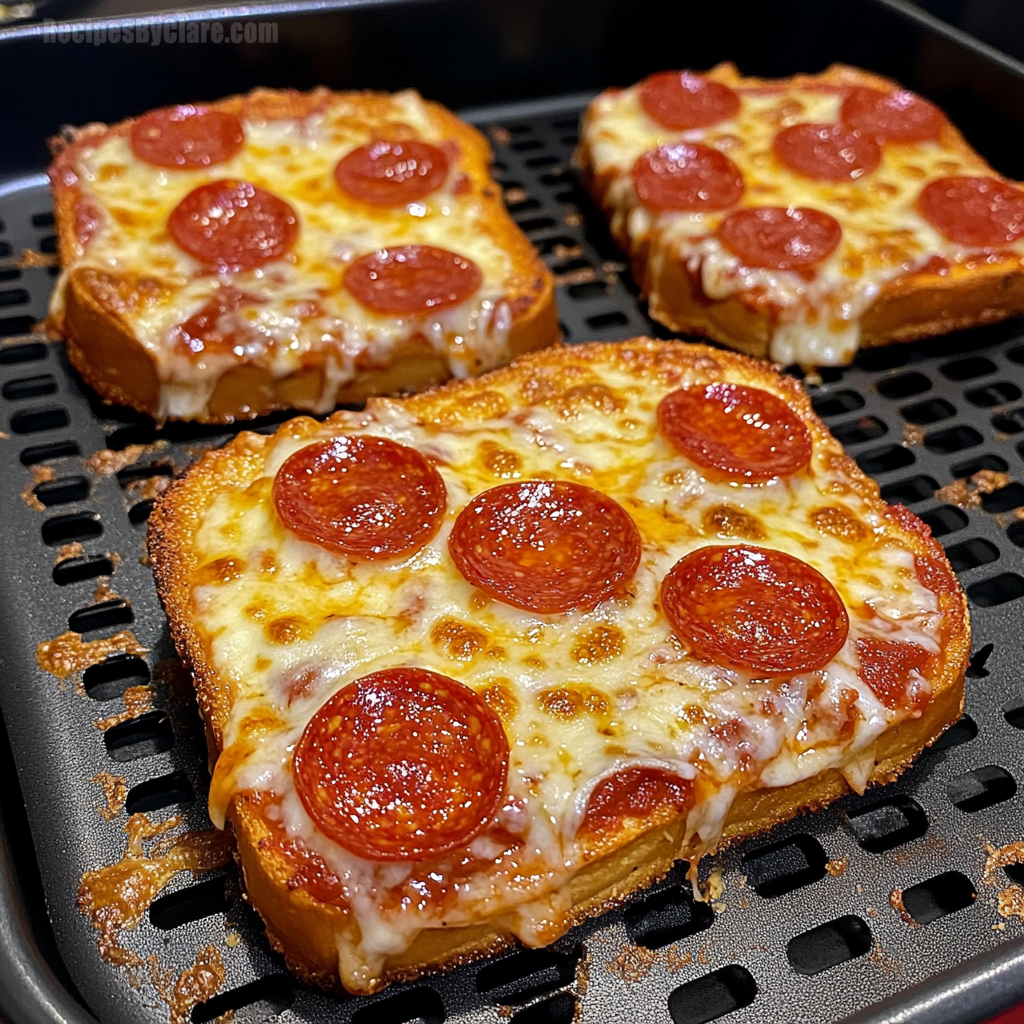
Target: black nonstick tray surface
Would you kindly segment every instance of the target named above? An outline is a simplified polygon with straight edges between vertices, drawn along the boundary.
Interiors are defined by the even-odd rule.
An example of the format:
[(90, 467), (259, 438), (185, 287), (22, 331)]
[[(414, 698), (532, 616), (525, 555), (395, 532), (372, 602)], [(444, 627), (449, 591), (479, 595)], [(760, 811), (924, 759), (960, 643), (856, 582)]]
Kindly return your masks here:
[[(541, 951), (521, 951), (367, 998), (331, 999), (295, 983), (266, 944), (258, 917), (245, 905), (234, 868), (175, 877), (125, 944), (176, 974), (194, 963), (199, 948), (216, 945), (228, 975), (218, 995), (171, 1020), (257, 1022), (385, 1024), (510, 1021), (525, 1024), (753, 1021), (976, 1021), (1024, 998), (1024, 919), (998, 915), (997, 893), (1024, 880), (1024, 866), (1001, 869), (985, 884), (986, 849), (1024, 839), (1024, 685), (1020, 668), (1024, 623), (1024, 323), (1015, 321), (930, 342), (866, 352), (849, 368), (824, 371), (811, 390), (816, 409), (889, 501), (908, 503), (943, 542), (970, 600), (974, 638), (965, 717), (893, 785), (850, 798), (722, 853), (712, 903), (695, 905), (679, 873)], [(183, 814), (182, 828), (207, 828), (205, 750), (193, 702), (167, 669), (174, 652), (143, 556), (150, 480), (177, 471), (233, 434), (221, 428), (166, 426), (100, 403), (68, 366), (62, 347), (29, 332), (45, 310), (54, 272), (15, 266), (20, 250), (54, 251), (49, 195), (41, 175), (0, 183), (0, 697), (56, 944), (49, 969), (21, 954), (31, 914), (39, 942), (48, 938), (9, 860), (27, 841), (17, 826), (0, 840), (0, 990), (0, 1002), (16, 1024), (44, 1021), (164, 1024), (170, 1013), (153, 988), (102, 961), (92, 926), (75, 905), (82, 872), (116, 860), (124, 853), (126, 813), (104, 820), (98, 772), (125, 777), (129, 808), (158, 821)], [(509, 209), (557, 275), (560, 318), (569, 343), (666, 334), (650, 322), (599, 216), (581, 191), (569, 164), (583, 95), (478, 109), (470, 116), (489, 132)], [(92, 641), (130, 628), (149, 653), (140, 658), (117, 658), (64, 683), (36, 666), (36, 645), (71, 628)], [(94, 723), (121, 710), (123, 689), (148, 682), (155, 688), (154, 710), (104, 730)], [(86, 465), (95, 453), (158, 443), (120, 474), (102, 475)], [(981, 472), (982, 489), (962, 485), (963, 509), (935, 492)], [(83, 553), (58, 560), (61, 545), (76, 542)], [(903, 914), (890, 902), (901, 891)]]

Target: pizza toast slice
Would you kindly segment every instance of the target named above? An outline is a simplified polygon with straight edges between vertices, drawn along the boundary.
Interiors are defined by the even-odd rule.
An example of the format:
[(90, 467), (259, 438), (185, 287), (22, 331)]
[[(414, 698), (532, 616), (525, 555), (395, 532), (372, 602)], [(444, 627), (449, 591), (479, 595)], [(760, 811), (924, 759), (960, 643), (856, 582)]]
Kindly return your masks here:
[(293, 972), (320, 986), (363, 993), (520, 942), (541, 946), (687, 859), (695, 872), (701, 855), (854, 791), (892, 780), (961, 714), (970, 637), (966, 600), (938, 542), (911, 511), (888, 504), (818, 419), (800, 385), (755, 359), (698, 345), (636, 340), (546, 349), (491, 373), (403, 399), (373, 399), (363, 411), (291, 420), (270, 437), (246, 432), (200, 461), (160, 499), (148, 526), (150, 559), (177, 649), (193, 674), (207, 730), (212, 770), (211, 817), (233, 827), (248, 894)]
[(743, 77), (732, 64), (720, 64), (704, 74), (662, 71), (627, 89), (606, 90), (588, 106), (575, 159), (587, 186), (607, 215), (656, 320), (677, 331), (703, 335), (751, 355), (806, 367), (848, 363), (858, 349), (917, 339), (1024, 313), (1024, 189), (990, 168), (937, 107), (886, 78), (838, 64), (819, 74), (776, 79)]
[(444, 108), (410, 91), (394, 93), (259, 90), (212, 103), (159, 109), (113, 126), (90, 125), (56, 140), (51, 175), (62, 272), (52, 299), (50, 324), (67, 339), (70, 360), (102, 398), (142, 410), (154, 417), (223, 422), (290, 408), (326, 413), (340, 403), (430, 386), (448, 378), (481, 372), (560, 338), (551, 275), (504, 208), (500, 189), (490, 176), (491, 150), (482, 135)]

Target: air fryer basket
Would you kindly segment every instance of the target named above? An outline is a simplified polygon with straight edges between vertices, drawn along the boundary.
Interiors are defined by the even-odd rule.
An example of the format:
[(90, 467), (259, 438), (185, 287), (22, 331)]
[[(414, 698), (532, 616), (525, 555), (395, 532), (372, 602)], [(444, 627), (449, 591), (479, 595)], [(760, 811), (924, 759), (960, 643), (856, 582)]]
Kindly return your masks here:
[[(365, 998), (331, 999), (295, 983), (266, 944), (258, 918), (243, 901), (234, 867), (174, 878), (125, 944), (175, 974), (194, 963), (198, 949), (214, 944), (228, 973), (218, 993), (180, 1017), (201, 1024), (232, 1010), (235, 1022), (515, 1022), (521, 1024), (623, 1021), (791, 1021), (974, 1020), (1024, 997), (1024, 919), (998, 914), (998, 893), (1024, 881), (1024, 865), (985, 873), (986, 849), (1024, 839), (1024, 809), (1017, 791), (1024, 749), (1024, 693), (1018, 667), (1024, 620), (1024, 324), (1016, 321), (933, 341), (866, 352), (849, 368), (824, 371), (811, 391), (816, 409), (864, 470), (878, 479), (885, 499), (913, 507), (945, 545), (970, 600), (975, 635), (964, 718), (893, 785), (841, 802), (718, 855), (712, 903), (694, 903), (679, 871), (617, 910), (574, 930), (547, 950), (517, 952)], [(16, 267), (20, 250), (54, 251), (46, 180), (36, 173), (0, 186), (0, 691), (62, 969), (98, 1019), (111, 1024), (163, 1023), (170, 1013), (152, 986), (101, 960), (92, 923), (76, 907), (82, 873), (124, 854), (126, 812), (105, 820), (98, 772), (125, 778), (129, 808), (159, 822), (180, 813), (183, 829), (207, 828), (205, 748), (193, 701), (169, 668), (174, 654), (144, 559), (144, 529), (157, 481), (233, 435), (233, 430), (182, 425), (157, 428), (144, 417), (102, 405), (69, 367), (62, 348), (28, 332), (45, 310), (54, 271)], [(583, 94), (482, 108), (468, 115), (488, 131), (509, 209), (557, 275), (560, 316), (568, 342), (666, 334), (648, 320), (616, 250), (569, 166)], [(16, 935), (21, 905), (0, 843), (0, 935), (13, 955), (0, 954), (0, 988), (23, 993), (5, 1004), (17, 1024), (40, 1020), (85, 1024), (90, 1018)], [(35, 646), (70, 629), (96, 640), (130, 628), (148, 654), (111, 659), (87, 673), (80, 687), (38, 669)], [(156, 691), (152, 709), (103, 729), (95, 723), (122, 710), (124, 688), (148, 683)], [(123, 452), (131, 445), (151, 446), (118, 473), (98, 473), (95, 452)]]

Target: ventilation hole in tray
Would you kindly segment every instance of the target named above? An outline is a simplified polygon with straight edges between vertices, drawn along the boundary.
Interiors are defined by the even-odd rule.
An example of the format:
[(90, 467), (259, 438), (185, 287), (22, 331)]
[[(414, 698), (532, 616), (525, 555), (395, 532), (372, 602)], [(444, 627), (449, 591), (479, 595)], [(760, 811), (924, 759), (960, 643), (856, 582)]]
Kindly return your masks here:
[(53, 517), (43, 522), (41, 530), (44, 543), (52, 546), (99, 537), (104, 532), (99, 515), (94, 512), (76, 512)]
[(1020, 521), (1016, 521), (1008, 527), (1007, 532), (1008, 539), (1016, 546), (1024, 548), (1024, 522)]
[(260, 979), (218, 995), (195, 1006), (191, 1012), (191, 1024), (209, 1024), (229, 1014), (226, 1018), (234, 1024), (258, 1024), (275, 1019), (289, 1009), (293, 1002), (296, 983), (291, 977), (283, 974), (275, 974)]
[(41, 253), (55, 254), (58, 248), (57, 241), (57, 237), (53, 235), (49, 235), (40, 239), (39, 246)]
[(960, 872), (950, 871), (906, 889), (902, 893), (903, 906), (917, 924), (926, 925), (942, 917), (970, 906), (977, 896), (972, 882)]
[(0, 365), (12, 365), (41, 360), (45, 358), (47, 353), (47, 346), (39, 341), (19, 344), (8, 344), (0, 346)]
[(558, 223), (553, 218), (543, 216), (529, 218), (517, 221), (519, 227), (524, 233), (529, 234), (538, 231), (549, 229), (555, 226)]
[(967, 743), (973, 740), (978, 735), (978, 726), (970, 716), (965, 714), (952, 726), (943, 733), (927, 751), (929, 753), (941, 752)]
[(864, 399), (858, 392), (850, 390), (844, 390), (818, 397), (812, 400), (812, 406), (816, 414), (822, 417), (830, 417), (857, 410), (863, 407), (865, 403)]
[(986, 494), (981, 494), (981, 505), (985, 511), (993, 514), (1006, 512), (1024, 505), (1024, 485), (1015, 482)]
[(445, 1018), (444, 1006), (439, 994), (432, 989), (421, 987), (399, 993), (361, 1008), (352, 1016), (352, 1024), (407, 1024), (414, 1021), (421, 1021), (425, 1024), (442, 1024)]
[(705, 1024), (752, 1003), (757, 993), (757, 983), (748, 970), (740, 965), (732, 964), (676, 988), (669, 996), (668, 1007), (673, 1024)]
[(947, 797), (960, 810), (971, 813), (978, 811), (1010, 799), (1016, 794), (1017, 786), (1013, 776), (1003, 768), (995, 765), (981, 767), (965, 773), (952, 780), (947, 786)]
[(867, 416), (854, 421), (833, 426), (831, 430), (834, 437), (845, 445), (861, 443), (883, 436), (888, 430), (887, 425), (877, 417)]
[(119, 598), (102, 602), (75, 611), (69, 616), (68, 623), (69, 629), (74, 632), (83, 633), (111, 627), (131, 624), (134, 620), (134, 613), (129, 602), (124, 599)]
[[(541, 208), (538, 200), (527, 196), (525, 198), (513, 200), (510, 196), (506, 196), (506, 203), (508, 211), (514, 215), (516, 215)], [(515, 190), (516, 195), (522, 190)]]
[(546, 173), (540, 176), (541, 183), (550, 186), (555, 186), (575, 183), (576, 179), (572, 172), (568, 171), (561, 171), (554, 173)]
[(1005, 413), (993, 416), (991, 421), (994, 429), (1002, 433), (1011, 435), (1021, 433), (1024, 429), (1024, 408), (1018, 408)]
[[(30, 316), (16, 316), (12, 317), (0, 318), (0, 337), (10, 337), (25, 334), (30, 332), (37, 319)], [(31, 358), (43, 358), (41, 356)]]
[(965, 393), (964, 397), (973, 404), (985, 408), (992, 407), (1020, 399), (1022, 392), (1018, 386), (1010, 382), (1004, 381), (993, 383), (980, 388), (973, 389)]
[(579, 124), (579, 118), (562, 118), (552, 122), (552, 127), (556, 130), (574, 130), (578, 128)]
[(578, 270), (588, 270), (593, 269), (593, 264), (588, 260), (584, 258), (574, 258), (561, 263), (551, 265), (552, 272), (557, 275), (562, 275), (571, 273)]
[(591, 316), (586, 318), (586, 323), (592, 330), (603, 330), (612, 327), (624, 326), (628, 324), (628, 317), (620, 311), (613, 311)]
[(602, 280), (591, 281), (573, 284), (568, 286), (567, 292), (572, 299), (577, 300), (584, 300), (607, 296), (610, 290), (608, 284)]
[(553, 253), (557, 256), (560, 250), (578, 250), (578, 242), (569, 236), (556, 236), (551, 238), (533, 240), (534, 247), (542, 255), (548, 255)]
[(573, 980), (579, 955), (578, 949), (571, 955), (556, 952), (550, 949), (527, 949), (504, 957), (487, 964), (476, 976), (476, 989), (487, 997), (492, 1003), (514, 1005), (524, 1002), (542, 993), (564, 986)]
[(22, 276), (21, 270), (17, 269), (5, 269), (0, 271), (0, 281), (20, 280)]
[(572, 1024), (577, 1019), (578, 1005), (576, 998), (568, 993), (562, 993), (519, 1011), (510, 1018), (510, 1024)]
[(947, 363), (939, 368), (943, 375), (954, 381), (962, 381), (982, 376), (996, 371), (997, 367), (992, 361), (984, 357), (974, 356)]
[(933, 536), (939, 538), (955, 532), (967, 526), (969, 521), (967, 516), (961, 509), (951, 505), (945, 505), (921, 514), (919, 518), (930, 528)]
[(1016, 729), (1024, 730), (1024, 704), (1008, 707), (1004, 712), (1004, 717), (1008, 724)]
[(40, 228), (53, 226), (54, 222), (54, 216), (52, 212), (41, 212), (31, 216), (31, 221), (32, 226)]
[(120, 486), (124, 488), (134, 481), (150, 479), (157, 476), (171, 476), (174, 472), (174, 466), (168, 462), (152, 462), (150, 463), (136, 463), (117, 472), (116, 477)]
[(106, 447), (113, 451), (120, 451), (132, 445), (138, 444), (145, 445), (151, 444), (158, 439), (155, 427), (149, 423), (137, 423), (121, 427), (113, 431), (107, 438)]
[(10, 400), (16, 400), (40, 396), (54, 393), (57, 389), (56, 378), (51, 374), (43, 374), (33, 376), (13, 379), (5, 383), (0, 391), (3, 398)]
[(114, 566), (112, 561), (109, 557), (102, 555), (82, 556), (64, 559), (55, 565), (52, 571), (52, 580), (59, 586), (63, 586), (102, 576), (111, 576), (114, 571)]
[(900, 503), (908, 505), (931, 498), (938, 485), (934, 479), (928, 476), (916, 475), (909, 478), (886, 485), (881, 488), (881, 496), (887, 503)]
[(1008, 879), (1015, 884), (1024, 886), (1024, 864), (1015, 864), (1005, 866), (1003, 870)]
[(994, 645), (990, 643), (980, 648), (970, 656), (968, 667), (965, 674), (970, 678), (984, 678), (989, 676), (989, 671), (985, 666), (994, 649)]
[(928, 450), (938, 454), (951, 454), (982, 443), (983, 439), (981, 434), (972, 427), (962, 424), (957, 426), (938, 431), (934, 431), (927, 434), (924, 439), (925, 446)]
[(1024, 364), (1024, 346), (1018, 346), (1007, 350), (1004, 354), (1008, 359), (1015, 363)]
[(190, 922), (195, 921), (224, 912), (230, 908), (232, 900), (225, 893), (224, 877), (217, 877), (196, 883), (185, 889), (160, 897), (153, 902), (149, 910), (149, 920), (159, 930), (170, 930)]
[(66, 409), (60, 406), (43, 406), (30, 409), (20, 410), (12, 415), (10, 421), (10, 426), (13, 433), (22, 435), (66, 427), (70, 421)]
[(987, 470), (995, 472), (1007, 472), (1008, 464), (1002, 457), (988, 453), (955, 464), (950, 469), (951, 475), (955, 478), (968, 478), (979, 472)]
[(955, 406), (943, 399), (933, 398), (925, 401), (902, 407), (899, 412), (905, 420), (916, 425), (928, 425), (951, 417), (956, 414)]
[(928, 831), (928, 820), (924, 810), (918, 802), (909, 796), (898, 794), (848, 812), (848, 818), (858, 844), (865, 850), (872, 853), (882, 853), (921, 837)]
[(165, 752), (173, 746), (174, 742), (171, 720), (164, 711), (154, 711), (111, 727), (104, 732), (104, 742), (111, 760), (122, 763), (137, 760)]
[(26, 447), (20, 454), (20, 460), (23, 465), (28, 466), (55, 459), (80, 455), (80, 447), (76, 441), (67, 440)]
[(672, 886), (655, 891), (637, 903), (630, 906), (625, 915), (625, 924), (631, 940), (637, 945), (653, 948), (660, 948), (709, 928), (714, 923), (714, 912), (709, 904), (695, 902), (689, 889), (681, 886)]
[(807, 931), (791, 939), (787, 945), (787, 957), (795, 972), (805, 975), (816, 975), (828, 969), (866, 954), (872, 946), (872, 933), (866, 922), (858, 916), (847, 915)]
[(128, 511), (128, 517), (131, 524), (137, 526), (146, 523), (155, 505), (155, 499), (146, 499), (132, 506)]
[(966, 541), (953, 545), (946, 549), (946, 553), (954, 572), (959, 573), (996, 561), (999, 557), (999, 550), (988, 541), (980, 538), (972, 538)]
[(979, 607), (985, 608), (997, 606), (1017, 599), (1024, 595), (1024, 578), (1015, 573), (1004, 573), (989, 579), (973, 584), (965, 590), (970, 601)]
[(145, 661), (137, 655), (121, 654), (110, 655), (103, 661), (86, 669), (83, 675), (83, 685), (89, 697), (99, 701), (107, 701), (121, 698), (125, 690), (133, 686), (146, 685), (150, 679), (150, 671)]
[(525, 139), (511, 142), (509, 148), (517, 152), (524, 152), (535, 151), (544, 147), (543, 141), (539, 139)]
[(527, 158), (525, 161), (526, 166), (532, 168), (554, 167), (560, 164), (561, 160), (558, 156), (548, 155)]
[(907, 467), (915, 462), (915, 456), (911, 450), (900, 445), (890, 445), (859, 454), (855, 460), (860, 468), (867, 474), (873, 476)]
[(124, 807), (128, 814), (145, 813), (176, 805), (191, 804), (195, 798), (194, 789), (188, 777), (183, 772), (174, 772), (140, 783), (129, 790)]
[(817, 881), (825, 876), (828, 857), (818, 841), (808, 834), (800, 834), (791, 838), (748, 852), (743, 859), (743, 867), (749, 882), (760, 896), (770, 898), (784, 894)]
[(879, 393), (890, 399), (901, 399), (925, 392), (932, 387), (931, 381), (921, 373), (915, 372), (909, 372), (880, 381), (876, 386)]
[(30, 297), (29, 292), (21, 288), (0, 290), (0, 308), (26, 304), (30, 301)]
[(83, 476), (77, 475), (59, 478), (39, 484), (33, 492), (38, 500), (46, 507), (50, 507), (84, 500), (90, 493), (90, 482)]
[(862, 369), (873, 372), (887, 370), (905, 365), (909, 357), (904, 346), (894, 345), (892, 346), (860, 350), (855, 358), (856, 365)]

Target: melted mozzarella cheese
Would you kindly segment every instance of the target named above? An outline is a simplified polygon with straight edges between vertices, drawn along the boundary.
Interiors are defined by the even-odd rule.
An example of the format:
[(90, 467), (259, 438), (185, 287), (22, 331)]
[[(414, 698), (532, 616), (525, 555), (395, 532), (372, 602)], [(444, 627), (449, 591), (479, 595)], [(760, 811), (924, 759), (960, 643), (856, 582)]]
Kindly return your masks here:
[[(885, 709), (859, 676), (854, 642), (860, 636), (898, 636), (937, 652), (937, 601), (918, 581), (912, 552), (885, 540), (880, 516), (819, 450), (808, 473), (753, 486), (709, 480), (655, 431), (655, 409), (669, 386), (596, 364), (538, 405), (511, 387), (487, 392), (490, 417), (441, 429), (420, 423), (400, 402), (380, 402), (364, 413), (338, 413), (328, 425), (296, 420), (269, 442), (258, 477), (245, 489), (219, 492), (203, 519), (196, 541), (201, 566), (193, 593), (195, 621), (208, 638), (215, 671), (230, 683), (233, 701), (210, 811), (220, 824), (232, 795), (251, 790), (274, 795), (274, 812), (286, 833), (317, 853), (338, 877), (362, 937), (338, 950), (344, 984), (357, 990), (373, 983), (386, 957), (406, 948), (421, 930), (496, 919), (533, 946), (560, 935), (571, 901), (568, 884), (585, 862), (575, 837), (590, 794), (599, 782), (629, 765), (657, 765), (700, 783), (687, 824), (687, 842), (712, 849), (737, 791), (748, 786), (785, 786), (834, 766), (861, 790), (867, 778), (857, 754), (906, 714)], [(450, 861), (395, 865), (364, 861), (319, 833), (294, 790), (289, 755), (316, 710), (337, 690), (370, 672), (405, 665), (431, 669), (470, 685), (501, 713), (511, 747), (506, 801), (497, 817), (504, 834), (519, 837), (513, 849), (484, 832), (471, 846), (468, 870)], [(768, 539), (755, 541), (801, 558), (834, 582), (852, 618), (848, 641), (825, 670), (768, 682), (693, 659), (673, 634), (657, 600), (662, 580), (679, 558), (708, 543), (729, 543), (707, 517), (722, 505), (746, 517)], [(644, 541), (641, 563), (625, 597), (606, 600), (591, 611), (542, 616), (485, 598), (458, 573), (446, 549), (453, 521), (470, 497), (498, 483), (538, 477), (578, 481), (612, 496), (631, 514)], [(273, 477), (286, 458), (315, 439), (341, 432), (377, 435), (416, 447), (434, 459), (447, 487), (447, 513), (439, 535), (414, 555), (388, 562), (352, 563), (291, 535), (276, 516), (270, 497)], [(860, 544), (817, 529), (812, 513), (823, 508), (860, 525)], [(246, 740), (253, 721), (270, 704), (277, 722), (256, 746)], [(459, 879), (443, 901), (415, 896), (453, 875)], [(295, 679), (307, 680), (295, 697)]]
[[(936, 142), (883, 145), (881, 166), (858, 181), (838, 183), (812, 180), (787, 169), (772, 155), (772, 141), (780, 129), (799, 123), (837, 123), (842, 94), (805, 88), (737, 89), (742, 105), (736, 117), (708, 128), (674, 131), (658, 125), (640, 108), (637, 87), (601, 95), (589, 107), (582, 136), (597, 175), (615, 175), (607, 198), (613, 206), (613, 230), (635, 250), (650, 244), (651, 281), (655, 281), (665, 260), (683, 261), (713, 301), (739, 295), (768, 298), (773, 318), (770, 357), (782, 365), (841, 365), (850, 362), (860, 343), (860, 320), (888, 281), (922, 268), (938, 256), (953, 266), (986, 259), (984, 255), (944, 238), (916, 210), (916, 199), (928, 181), (951, 175), (992, 175), (991, 169), (965, 145), (953, 149)], [(738, 206), (812, 207), (830, 214), (843, 226), (841, 245), (810, 274), (745, 267), (713, 234), (728, 211), (654, 213), (639, 205), (629, 175), (636, 158), (652, 148), (681, 141), (706, 143), (725, 153), (742, 171), (747, 188)], [(1024, 259), (1024, 236), (1001, 250), (1001, 255)]]
[[(221, 374), (243, 362), (267, 367), (275, 378), (301, 370), (310, 351), (328, 352), (328, 371), (314, 412), (330, 411), (337, 388), (355, 376), (358, 366), (388, 366), (396, 346), (421, 334), (457, 377), (475, 374), (506, 362), (511, 313), (506, 300), (512, 261), (489, 227), (479, 198), (471, 189), (455, 193), (462, 171), (454, 159), (447, 183), (429, 196), (400, 208), (371, 209), (348, 200), (335, 183), (333, 169), (341, 157), (375, 137), (387, 125), (408, 125), (425, 141), (443, 144), (442, 129), (417, 93), (396, 93), (387, 121), (356, 116), (350, 101), (341, 96), (324, 111), (300, 120), (242, 120), (247, 144), (237, 155), (209, 170), (163, 170), (135, 158), (125, 136), (111, 134), (79, 158), (80, 187), (103, 209), (101, 224), (77, 265), (159, 279), (165, 290), (159, 297), (124, 312), (124, 319), (155, 360), (163, 386), (161, 415), (184, 418), (202, 413)], [(259, 268), (220, 276), (207, 273), (174, 243), (166, 228), (169, 213), (197, 186), (218, 178), (246, 180), (285, 199), (298, 214), (301, 233), (288, 256)], [(462, 304), (436, 313), (411, 316), (381, 316), (362, 307), (341, 285), (343, 273), (354, 257), (396, 244), (426, 244), (452, 250), (475, 261), (483, 273), (483, 286)], [(200, 358), (169, 341), (172, 330), (200, 310), (221, 286), (229, 284), (253, 300), (221, 318), (221, 329), (234, 330), (240, 340), (231, 351), (205, 351)]]

